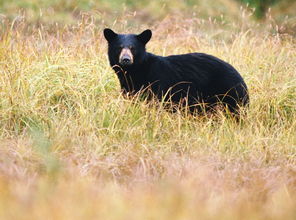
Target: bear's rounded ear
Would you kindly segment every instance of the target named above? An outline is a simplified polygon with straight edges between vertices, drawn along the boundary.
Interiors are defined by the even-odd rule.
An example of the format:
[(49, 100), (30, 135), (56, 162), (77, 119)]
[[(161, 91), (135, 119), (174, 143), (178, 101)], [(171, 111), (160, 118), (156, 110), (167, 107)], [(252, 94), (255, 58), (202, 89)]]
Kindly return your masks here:
[(152, 31), (148, 29), (144, 31), (140, 34), (138, 36), (137, 34), (138, 39), (144, 44), (145, 44), (150, 40), (152, 36)]
[(105, 28), (104, 31), (104, 36), (107, 41), (110, 42), (118, 36), (119, 35), (115, 33), (115, 32), (108, 28)]

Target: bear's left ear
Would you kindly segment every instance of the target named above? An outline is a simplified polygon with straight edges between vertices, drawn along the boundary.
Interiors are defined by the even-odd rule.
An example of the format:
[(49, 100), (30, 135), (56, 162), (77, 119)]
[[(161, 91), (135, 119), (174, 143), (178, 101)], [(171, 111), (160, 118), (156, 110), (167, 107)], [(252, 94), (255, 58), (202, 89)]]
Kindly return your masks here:
[(115, 33), (115, 32), (108, 28), (104, 29), (104, 36), (107, 41), (110, 42), (118, 36), (119, 35)]
[(148, 29), (144, 31), (140, 34), (136, 36), (138, 37), (137, 38), (144, 44), (145, 44), (151, 39), (152, 35), (152, 31)]

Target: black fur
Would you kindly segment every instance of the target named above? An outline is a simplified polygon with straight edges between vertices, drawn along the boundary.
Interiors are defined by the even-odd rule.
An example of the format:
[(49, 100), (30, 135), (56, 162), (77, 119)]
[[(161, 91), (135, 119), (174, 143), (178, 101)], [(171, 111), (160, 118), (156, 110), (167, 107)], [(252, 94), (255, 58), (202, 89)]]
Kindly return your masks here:
[[(176, 104), (184, 103), (181, 106), (188, 105), (191, 111), (201, 111), (201, 104), (203, 104), (205, 110), (211, 109), (219, 103), (223, 103), (232, 112), (237, 113), (240, 106), (248, 105), (249, 100), (247, 87), (241, 75), (229, 64), (213, 56), (202, 53), (192, 53), (188, 54), (163, 57), (146, 52), (145, 46), (152, 36), (151, 30), (147, 30), (138, 35), (132, 34), (117, 34), (109, 29), (104, 29), (104, 35), (108, 43), (108, 54), (110, 64), (118, 76), (123, 94), (134, 94), (143, 91), (147, 94), (151, 93), (159, 99), (169, 100)], [(119, 65), (119, 55), (122, 48), (130, 48), (134, 59), (133, 65)]]

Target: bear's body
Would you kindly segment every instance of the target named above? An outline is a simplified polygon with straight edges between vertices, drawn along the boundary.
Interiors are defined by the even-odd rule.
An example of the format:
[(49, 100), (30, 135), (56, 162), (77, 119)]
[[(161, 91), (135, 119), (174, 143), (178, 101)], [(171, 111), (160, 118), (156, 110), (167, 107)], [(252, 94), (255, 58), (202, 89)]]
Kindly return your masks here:
[(145, 46), (151, 37), (151, 31), (147, 30), (139, 35), (120, 35), (115, 33), (109, 29), (104, 29), (104, 35), (108, 42), (108, 52), (110, 65), (114, 69), (118, 76), (123, 93), (133, 94), (141, 92), (154, 95), (159, 99), (163, 99), (172, 101), (172, 103), (183, 106), (185, 105), (189, 107), (191, 111), (196, 111), (207, 110), (214, 107), (219, 103), (223, 103), (223, 105), (228, 107), (231, 112), (238, 112), (239, 107), (247, 104), (249, 100), (248, 96), (247, 87), (243, 79), (237, 71), (229, 64), (213, 56), (201, 53), (193, 53), (181, 55), (175, 55), (164, 57), (145, 52)]

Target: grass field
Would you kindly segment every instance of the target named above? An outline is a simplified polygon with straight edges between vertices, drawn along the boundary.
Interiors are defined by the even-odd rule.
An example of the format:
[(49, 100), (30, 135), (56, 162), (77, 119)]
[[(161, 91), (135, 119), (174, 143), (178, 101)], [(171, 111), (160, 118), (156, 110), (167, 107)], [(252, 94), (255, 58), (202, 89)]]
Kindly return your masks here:
[[(185, 220), (202, 219), (257, 220), (296, 219), (296, 58), (295, 17), (284, 18), (275, 14), (260, 22), (255, 22), (248, 11), (229, 0), (219, 0), (216, 7), (203, 2), (197, 7), (177, 1), (171, 1), (172, 5), (160, 7), (156, 1), (141, 3), (147, 6), (145, 10), (141, 10), (142, 5), (132, 5), (100, 1), (102, 8), (95, 10), (74, 1), (63, 1), (68, 7), (63, 11), (63, 5), (57, 1), (48, 6), (46, 1), (39, 0), (41, 7), (49, 7), (47, 11), (38, 10), (37, 1), (14, 1), (15, 5), (0, 0), (2, 10), (0, 35), (0, 219), (99, 219), (146, 220), (158, 219)], [(238, 123), (222, 115), (196, 117), (177, 113), (171, 114), (158, 105), (149, 105), (136, 100), (126, 100), (119, 94), (119, 83), (108, 63), (106, 52), (106, 44), (101, 31), (107, 26), (117, 31), (139, 33), (146, 28), (152, 28), (153, 36), (147, 47), (148, 51), (161, 55), (177, 54), (197, 51), (212, 54), (231, 63), (242, 74), (249, 88), (251, 102), (246, 114)], [(111, 12), (116, 5), (123, 11)], [(224, 15), (219, 14), (219, 6)], [(19, 5), (28, 2), (32, 5)]]

